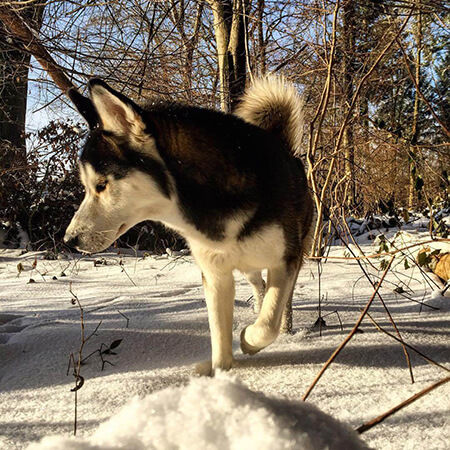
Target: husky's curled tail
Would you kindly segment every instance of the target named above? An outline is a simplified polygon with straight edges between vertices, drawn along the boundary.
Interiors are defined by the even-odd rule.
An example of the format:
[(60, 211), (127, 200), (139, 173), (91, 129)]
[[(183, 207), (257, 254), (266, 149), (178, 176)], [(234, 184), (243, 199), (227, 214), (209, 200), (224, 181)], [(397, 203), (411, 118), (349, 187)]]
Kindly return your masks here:
[(296, 90), (293, 84), (287, 83), (282, 77), (269, 76), (255, 80), (254, 84), (246, 90), (236, 111), (235, 114), (247, 122), (274, 133), (280, 137), (287, 145), (291, 153), (296, 156), (300, 154), (300, 150), (303, 128), (303, 101)]

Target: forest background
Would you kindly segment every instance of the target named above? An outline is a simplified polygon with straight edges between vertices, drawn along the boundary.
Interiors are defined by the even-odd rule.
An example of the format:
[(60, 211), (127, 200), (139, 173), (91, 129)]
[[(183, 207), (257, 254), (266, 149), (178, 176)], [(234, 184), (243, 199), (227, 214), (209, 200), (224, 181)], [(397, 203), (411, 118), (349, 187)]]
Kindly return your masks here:
[[(314, 253), (320, 253), (331, 233), (345, 229), (348, 216), (370, 218), (382, 212), (391, 221), (407, 220), (413, 210), (431, 217), (430, 231), (438, 232), (442, 226), (434, 213), (450, 206), (450, 8), (447, 2), (437, 0), (285, 1), (249, 0), (174, 0), (168, 1), (114, 0), (101, 2), (65, 0), (3, 0), (0, 6), (0, 212), (3, 240), (10, 246), (19, 245), (26, 232), (28, 247), (62, 249), (62, 235), (83, 195), (78, 179), (76, 158), (87, 130), (64, 93), (72, 86), (84, 91), (88, 78), (100, 77), (135, 100), (146, 101), (156, 97), (232, 112), (241, 94), (254, 78), (270, 73), (280, 74), (295, 84), (305, 100), (305, 117), (303, 155), (318, 213)], [(185, 245), (179, 237), (153, 223), (140, 224), (124, 236), (121, 243), (157, 251)], [(30, 123), (40, 125), (32, 130)]]

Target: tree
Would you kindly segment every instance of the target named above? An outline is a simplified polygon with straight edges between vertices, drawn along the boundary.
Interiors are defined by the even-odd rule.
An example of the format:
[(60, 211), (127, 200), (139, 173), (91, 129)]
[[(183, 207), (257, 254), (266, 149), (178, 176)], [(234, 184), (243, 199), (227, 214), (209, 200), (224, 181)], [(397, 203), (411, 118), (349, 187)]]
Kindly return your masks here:
[[(28, 84), (28, 74), (31, 55), (23, 41), (16, 39), (15, 35), (10, 33), (7, 18), (2, 16), (5, 11), (4, 5), (0, 10), (0, 16), (3, 20), (0, 24), (0, 36), (4, 36), (0, 41), (0, 83), (1, 87), (0, 106), (0, 208), (5, 209), (12, 192), (16, 187), (15, 178), (15, 171), (24, 171), (27, 167), (25, 130), (25, 121), (27, 106)], [(35, 30), (39, 30), (44, 10), (44, 5), (40, 3), (28, 3), (19, 11), (10, 10), (7, 14), (16, 16), (18, 20), (26, 20)]]
[(245, 35), (247, 32), (247, 26), (245, 18), (245, 13), (247, 5), (247, 0), (207, 0), (211, 7), (213, 13), (214, 21), (215, 38), (217, 47), (217, 57), (221, 89), (220, 91), (221, 107), (223, 111), (228, 112), (232, 111), (236, 105), (238, 98), (244, 93), (246, 78), (246, 58)]
[[(343, 100), (345, 105), (350, 105), (353, 97), (354, 91), (353, 83), (355, 82), (356, 74), (355, 66), (356, 40), (356, 19), (355, 2), (351, 0), (344, 2), (343, 7), (342, 44), (343, 61)], [(355, 173), (355, 160), (352, 124), (350, 120), (344, 131), (343, 139), (344, 159), (344, 173), (346, 178), (347, 190), (346, 198), (347, 206), (351, 211), (356, 206)]]
[[(449, 134), (446, 101), (446, 57), (448, 32), (443, 25), (449, 15), (442, 2), (400, 2), (375, 0), (318, 2), (311, 0), (301, 2), (256, 0), (187, 0), (163, 2), (153, 0), (94, 2), (54, 0), (46, 3), (46, 13), (40, 29), (29, 21), (16, 1), (5, 1), (0, 6), (4, 41), (28, 54), (32, 53), (49, 75), (40, 86), (45, 86), (46, 100), (62, 110), (61, 91), (73, 84), (83, 86), (89, 77), (100, 76), (131, 97), (142, 100), (158, 96), (231, 111), (244, 88), (247, 78), (272, 71), (282, 73), (303, 91), (306, 99), (306, 120), (310, 127), (308, 150), (309, 175), (319, 211), (323, 207), (323, 219), (339, 220), (348, 213), (366, 214), (374, 212), (380, 202), (392, 199), (396, 205), (405, 205), (408, 199), (409, 153), (412, 147), (416, 153), (415, 165), (431, 197), (436, 196), (440, 188), (429, 173), (445, 170), (443, 161)], [(422, 20), (422, 45), (415, 38), (417, 29), (410, 26)], [(420, 64), (416, 64), (418, 47), (420, 51)]]

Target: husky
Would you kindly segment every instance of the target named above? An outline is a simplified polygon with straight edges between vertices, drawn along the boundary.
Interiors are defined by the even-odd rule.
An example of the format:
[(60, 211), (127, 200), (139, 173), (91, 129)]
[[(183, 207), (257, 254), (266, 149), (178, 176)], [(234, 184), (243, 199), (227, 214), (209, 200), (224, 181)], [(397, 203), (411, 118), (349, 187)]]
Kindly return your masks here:
[[(99, 79), (89, 81), (90, 99), (72, 88), (69, 92), (70, 98), (89, 125), (90, 131), (79, 158), (80, 179), (85, 189), (85, 197), (67, 229), (64, 239), (66, 244), (80, 251), (91, 253), (104, 250), (135, 224), (145, 220), (159, 221), (181, 234), (186, 240), (196, 261), (201, 269), (211, 335), (212, 359), (199, 371), (213, 375), (215, 369), (229, 370), (233, 362), (232, 346), (233, 312), (235, 289), (233, 271), (237, 269), (243, 273), (252, 285), (259, 313), (255, 322), (243, 329), (240, 337), (242, 353), (253, 355), (274, 342), (280, 331), (283, 312), (292, 300), (294, 286), (305, 254), (309, 249), (314, 210), (303, 165), (299, 157), (302, 122), (302, 102), (294, 86), (274, 76), (257, 80), (244, 94), (234, 114), (173, 103), (156, 102), (146, 106), (140, 106)], [(267, 287), (263, 282), (260, 272), (267, 268)]]

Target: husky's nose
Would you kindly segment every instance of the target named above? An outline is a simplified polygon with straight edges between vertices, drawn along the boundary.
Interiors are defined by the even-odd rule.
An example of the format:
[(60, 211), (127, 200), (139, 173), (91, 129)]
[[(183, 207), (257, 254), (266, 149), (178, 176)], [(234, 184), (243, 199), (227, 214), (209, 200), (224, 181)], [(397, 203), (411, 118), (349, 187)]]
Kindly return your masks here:
[(79, 237), (78, 235), (72, 236), (67, 236), (67, 234), (64, 238), (64, 241), (66, 245), (70, 247), (75, 248), (79, 245)]

